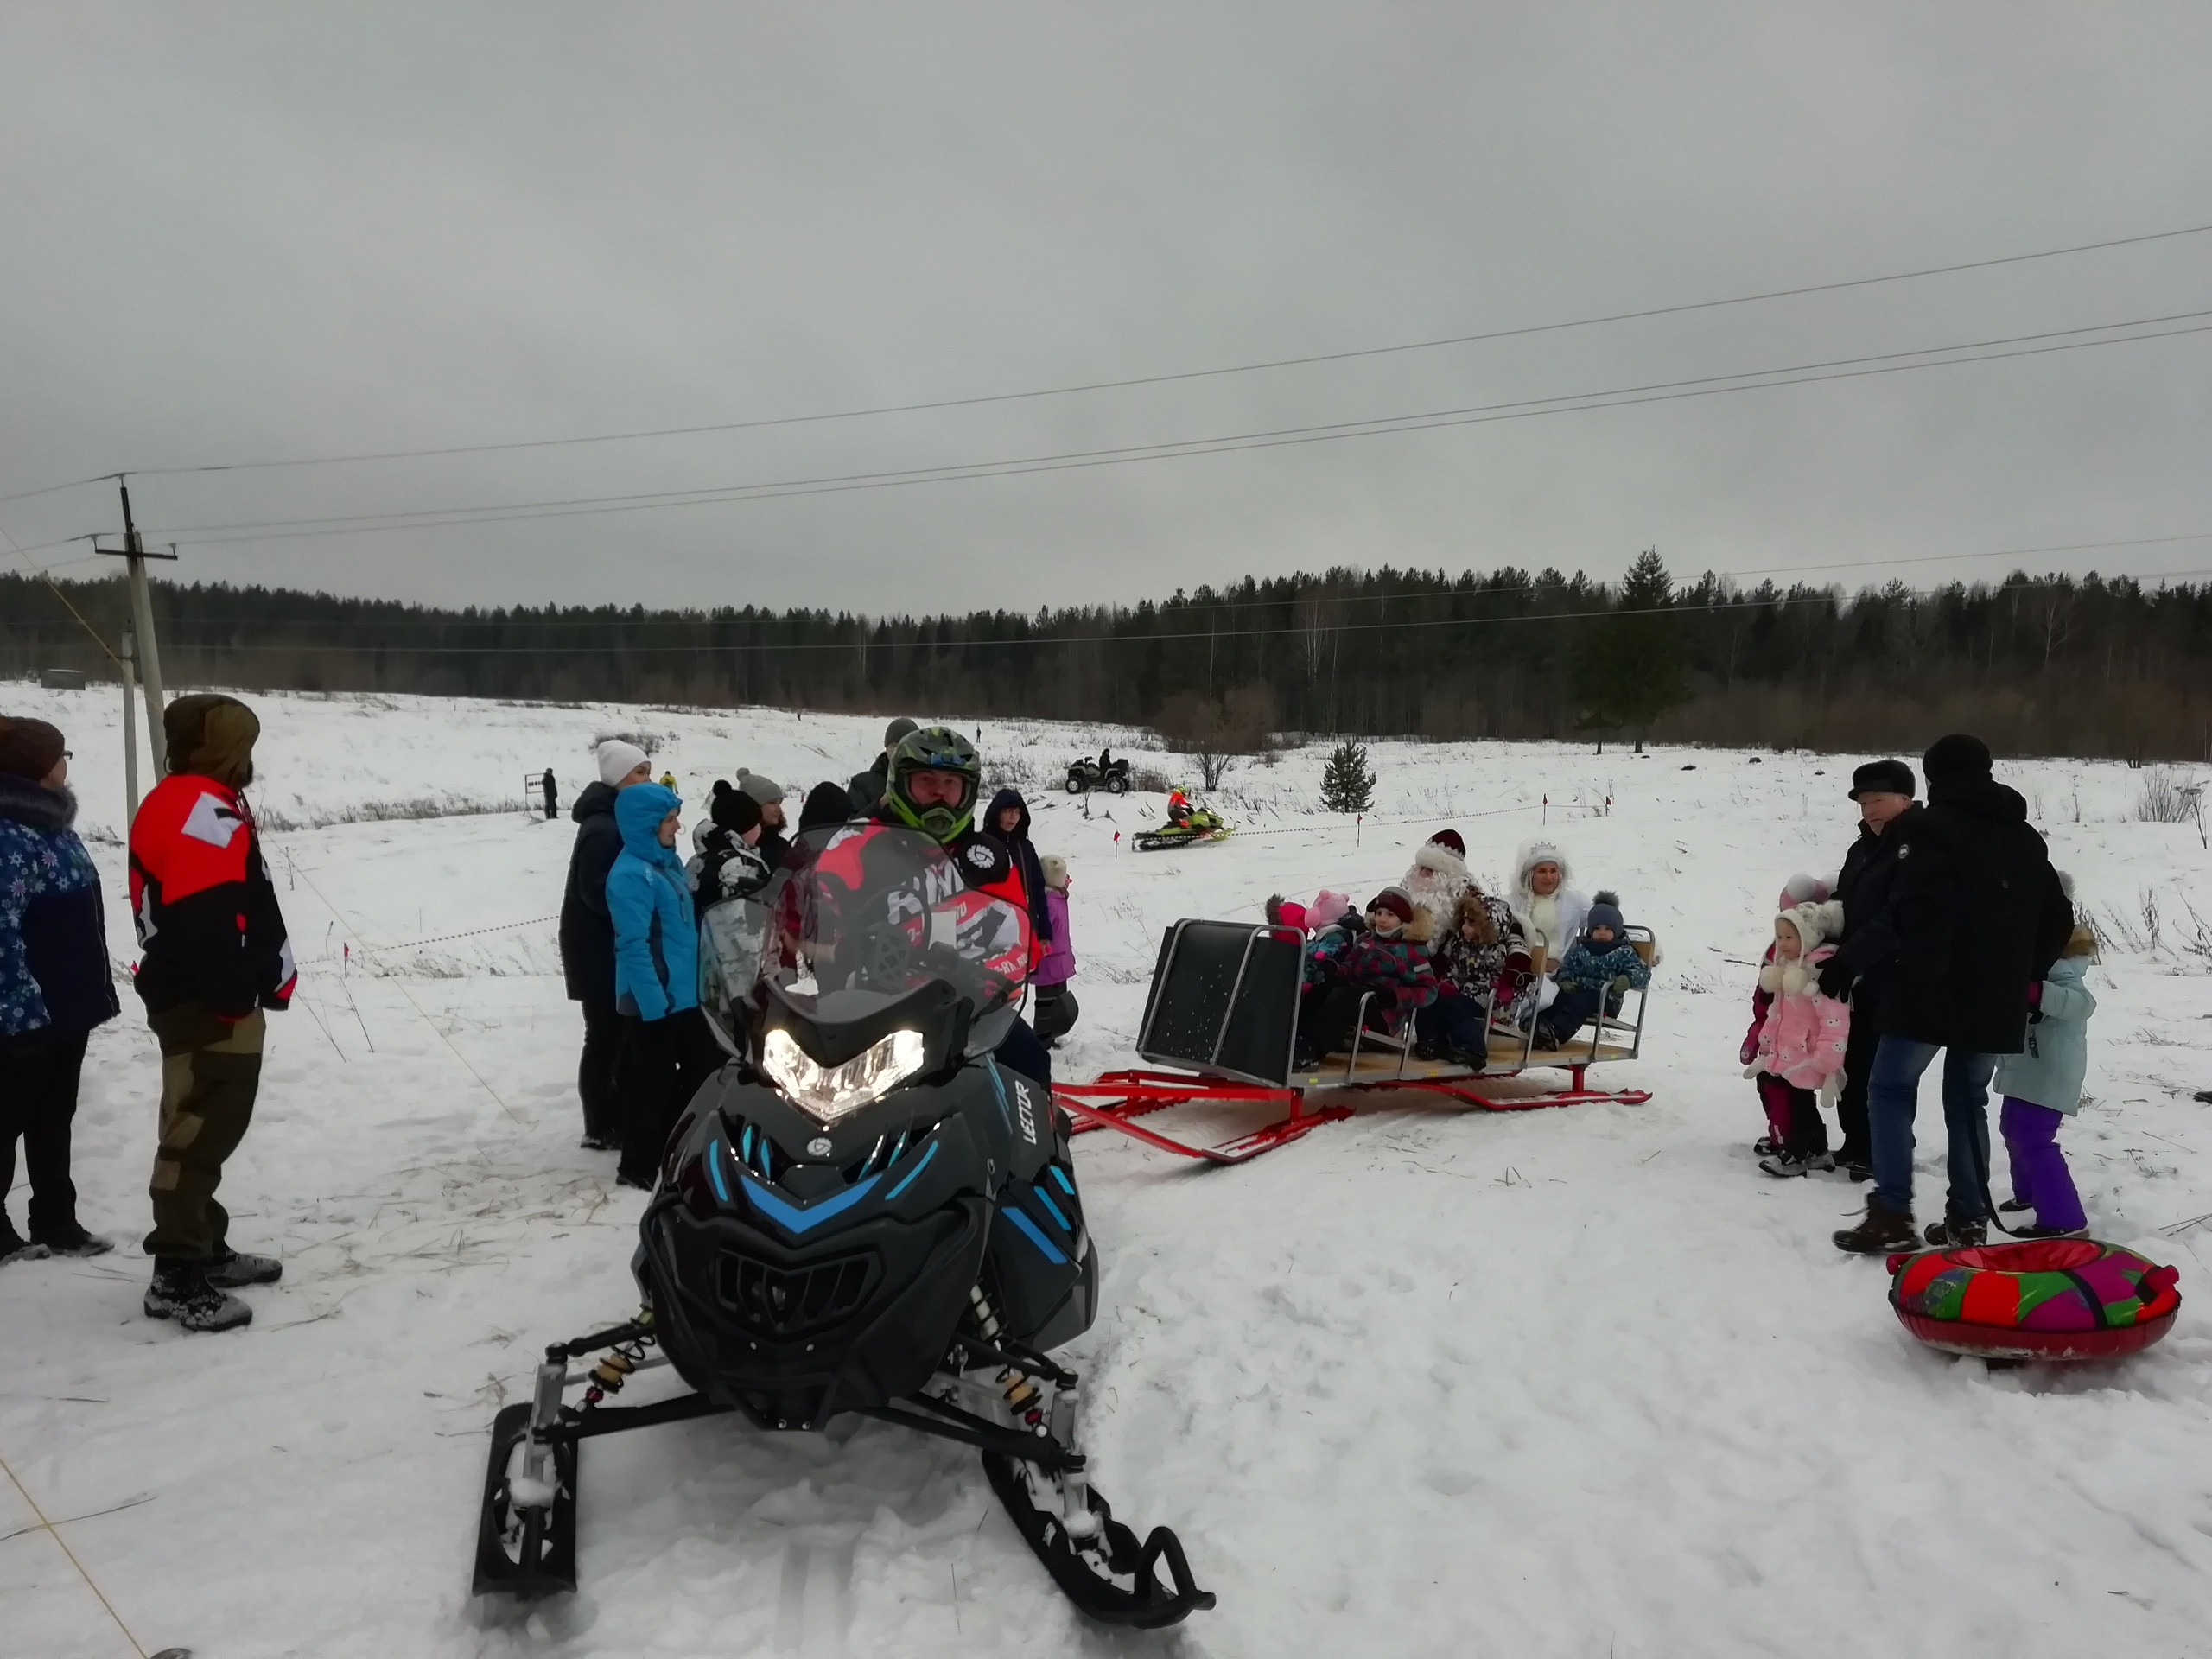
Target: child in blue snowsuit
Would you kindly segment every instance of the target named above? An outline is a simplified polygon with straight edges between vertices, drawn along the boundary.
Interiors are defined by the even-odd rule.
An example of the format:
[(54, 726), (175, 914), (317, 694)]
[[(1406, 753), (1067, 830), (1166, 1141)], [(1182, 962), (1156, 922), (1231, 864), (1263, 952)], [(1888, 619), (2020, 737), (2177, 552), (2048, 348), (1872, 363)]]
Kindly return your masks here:
[(1572, 943), (1553, 977), (1559, 989), (1554, 1001), (1536, 1018), (1535, 1040), (1536, 1047), (1554, 1050), (1563, 1047), (1601, 1007), (1608, 1014), (1618, 1013), (1623, 994), (1611, 987), (1619, 979), (1641, 990), (1648, 986), (1651, 969), (1627, 938), (1624, 921), (1615, 894), (1600, 891), (1588, 911), (1582, 933)]

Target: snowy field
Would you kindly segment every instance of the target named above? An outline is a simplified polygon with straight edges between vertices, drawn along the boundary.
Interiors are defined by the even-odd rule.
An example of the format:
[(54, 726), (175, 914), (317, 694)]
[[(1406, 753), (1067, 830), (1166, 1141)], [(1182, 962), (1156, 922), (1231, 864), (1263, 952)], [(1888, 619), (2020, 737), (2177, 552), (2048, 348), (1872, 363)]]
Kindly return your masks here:
[[(1650, 1090), (1650, 1103), (1515, 1114), (1378, 1107), (1236, 1170), (1201, 1170), (1106, 1135), (1077, 1143), (1105, 1275), (1103, 1313), (1071, 1356), (1091, 1380), (1093, 1469), (1121, 1515), (1177, 1528), (1220, 1608), (1164, 1637), (1112, 1636), (1079, 1624), (990, 1498), (973, 1454), (874, 1424), (773, 1440), (713, 1420), (595, 1441), (584, 1453), (581, 1593), (522, 1613), (473, 1604), (467, 1580), (489, 1419), (525, 1386), (540, 1345), (626, 1317), (637, 1194), (576, 1145), (575, 1009), (563, 1000), (552, 929), (589, 741), (604, 732), (654, 733), (691, 803), (742, 761), (803, 789), (872, 758), (881, 721), (785, 714), (261, 696), (260, 807), (303, 975), (294, 1011), (275, 1020), (257, 1124), (226, 1176), (237, 1243), (286, 1258), (245, 1333), (189, 1338), (138, 1314), (158, 1065), (136, 1006), (94, 1037), (77, 1135), (83, 1220), (125, 1243), (102, 1261), (27, 1262), (0, 1272), (0, 1457), (59, 1530), (145, 1650), (184, 1643), (202, 1659), (306, 1656), (1103, 1654), (1634, 1656), (2212, 1655), (2212, 864), (2193, 830), (2133, 818), (2145, 772), (2072, 761), (2002, 765), (2118, 946), (2096, 969), (2090, 1104), (2065, 1137), (2096, 1232), (2183, 1268), (2181, 1322), (2159, 1348), (2115, 1365), (1994, 1371), (1914, 1346), (1889, 1311), (1882, 1268), (1828, 1244), (1863, 1192), (1837, 1178), (1777, 1183), (1753, 1167), (1760, 1113), (1734, 1058), (1775, 891), (1795, 868), (1834, 871), (1852, 836), (1847, 758), (1471, 744), (1376, 746), (1377, 813), (1363, 826), (1313, 813), (1318, 750), (1238, 770), (1215, 798), (1248, 833), (1215, 848), (1115, 859), (1113, 836), (1158, 816), (1157, 797), (1077, 806), (1048, 785), (1067, 755), (1137, 734), (988, 721), (982, 746), (1031, 788), (1040, 846), (1071, 857), (1084, 1022), (1062, 1056), (1067, 1076), (1127, 1063), (1160, 931), (1179, 915), (1256, 918), (1269, 891), (1372, 893), (1435, 827), (1459, 826), (1478, 872), (1497, 875), (1540, 822), (1664, 944), (1644, 1058), (1612, 1074)], [(12, 1486), (0, 1484), (0, 1650), (10, 1659), (127, 1656), (133, 1649)], [(112, 950), (126, 963), (118, 695), (5, 686), (0, 705), (64, 727), (107, 886)], [(1942, 1128), (1931, 1088), (1922, 1114), (1921, 1214), (1940, 1211)], [(518, 811), (523, 777), (553, 766), (563, 820)]]

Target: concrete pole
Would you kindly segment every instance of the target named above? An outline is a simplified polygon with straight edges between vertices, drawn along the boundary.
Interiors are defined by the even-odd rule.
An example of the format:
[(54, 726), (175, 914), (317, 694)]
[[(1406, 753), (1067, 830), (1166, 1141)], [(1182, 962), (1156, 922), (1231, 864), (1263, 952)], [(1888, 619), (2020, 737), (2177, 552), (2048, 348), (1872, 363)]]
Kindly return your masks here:
[(137, 692), (134, 667), (134, 629), (127, 624), (121, 632), (119, 659), (123, 689), (123, 718), (127, 810), (126, 824), (134, 821), (140, 799), (134, 701)]
[(166, 774), (166, 737), (162, 717), (165, 702), (142, 540), (133, 523), (127, 484), (119, 486), (126, 529), (126, 565), (149, 728), (149, 741), (156, 780)]

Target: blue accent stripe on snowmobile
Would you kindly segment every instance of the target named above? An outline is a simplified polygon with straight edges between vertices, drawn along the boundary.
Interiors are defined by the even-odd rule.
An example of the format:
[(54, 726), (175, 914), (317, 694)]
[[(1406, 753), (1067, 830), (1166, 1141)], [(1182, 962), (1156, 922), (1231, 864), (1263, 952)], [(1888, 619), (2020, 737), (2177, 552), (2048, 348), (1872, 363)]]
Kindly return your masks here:
[(936, 1154), (938, 1144), (933, 1141), (927, 1148), (919, 1160), (885, 1196), (887, 1202), (894, 1201), (923, 1172)]
[(1074, 1230), (1058, 1207), (1043, 1188), (1035, 1188), (1035, 1195), (1064, 1231), (1072, 1237)]
[(986, 1056), (985, 1067), (993, 1086), (996, 1101), (1007, 1127), (1010, 1131), (1013, 1127), (1013, 1118), (1004, 1087), (995, 1057)]
[(1072, 1198), (1075, 1195), (1075, 1189), (1067, 1174), (1057, 1165), (1048, 1166), (1051, 1173), (1065, 1194)]
[(1017, 1207), (1007, 1205), (1001, 1212), (1037, 1247), (1051, 1264), (1064, 1265), (1068, 1257), (1048, 1240), (1036, 1223)]
[(711, 1181), (720, 1201), (727, 1205), (730, 1201), (730, 1196), (720, 1157), (720, 1143), (718, 1140), (711, 1142), (707, 1158), (708, 1167)]
[(755, 1207), (785, 1230), (794, 1234), (806, 1231), (857, 1204), (868, 1195), (880, 1179), (880, 1172), (834, 1196), (809, 1206), (794, 1205), (749, 1174), (744, 1177), (744, 1185)]
[(750, 1146), (754, 1128), (748, 1123), (745, 1128), (739, 1147), (739, 1158), (741, 1162), (749, 1165), (750, 1158)]

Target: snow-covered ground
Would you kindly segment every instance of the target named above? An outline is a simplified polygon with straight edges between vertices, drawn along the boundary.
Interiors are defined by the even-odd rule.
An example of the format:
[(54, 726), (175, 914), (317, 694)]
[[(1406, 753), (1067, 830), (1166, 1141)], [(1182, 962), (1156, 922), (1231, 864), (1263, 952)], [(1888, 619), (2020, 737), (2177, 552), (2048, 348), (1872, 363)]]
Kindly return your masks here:
[[(1105, 1653), (1579, 1656), (2212, 1654), (2212, 864), (2192, 829), (2133, 820), (2143, 772), (2072, 761), (2003, 765), (2120, 947), (2094, 971), (2093, 1103), (2064, 1137), (2096, 1231), (2183, 1268), (2183, 1318), (2162, 1346), (2117, 1365), (1995, 1372), (1915, 1347), (1888, 1310), (1881, 1268), (1827, 1243), (1862, 1193), (1838, 1179), (1775, 1183), (1752, 1166), (1760, 1114), (1736, 1063), (1753, 957), (1785, 875), (1834, 868), (1851, 837), (1847, 758), (1669, 750), (1644, 759), (1541, 745), (1376, 743), (1377, 810), (1363, 825), (1313, 813), (1319, 750), (1236, 771), (1216, 798), (1249, 833), (1209, 849), (1116, 859), (1113, 836), (1157, 815), (1157, 798), (1080, 805), (1033, 788), (1039, 842), (1071, 857), (1084, 1021), (1061, 1062), (1071, 1076), (1127, 1063), (1160, 931), (1179, 915), (1255, 917), (1268, 893), (1381, 887), (1433, 828), (1458, 824), (1478, 870), (1497, 874), (1540, 822), (1665, 944), (1644, 1059), (1625, 1069), (1652, 1101), (1516, 1115), (1382, 1106), (1236, 1170), (1204, 1171), (1105, 1135), (1077, 1143), (1105, 1274), (1104, 1313), (1073, 1356), (1092, 1379), (1096, 1478), (1128, 1519), (1175, 1525), (1220, 1608), (1162, 1637), (1107, 1636), (1078, 1623), (992, 1503), (971, 1454), (874, 1424), (772, 1440), (714, 1420), (594, 1442), (585, 1453), (581, 1593), (519, 1613), (472, 1604), (467, 1568), (489, 1417), (524, 1385), (539, 1344), (626, 1315), (635, 1194), (576, 1145), (575, 1010), (563, 1000), (552, 930), (571, 829), (518, 810), (524, 776), (554, 766), (566, 807), (601, 733), (652, 732), (691, 798), (742, 761), (802, 789), (874, 755), (878, 720), (726, 711), (270, 696), (257, 765), (273, 864), (306, 975), (273, 1033), (257, 1123), (225, 1180), (241, 1246), (281, 1251), (288, 1271), (244, 1334), (190, 1338), (137, 1313), (158, 1067), (136, 1006), (94, 1037), (77, 1131), (83, 1218), (126, 1243), (104, 1260), (25, 1263), (0, 1271), (0, 1449), (97, 1583), (146, 1650), (181, 1643), (206, 1659), (308, 1656)], [(130, 1655), (131, 1648), (12, 1486), (0, 1483), (0, 1652), (13, 1659)], [(54, 720), (69, 734), (91, 829), (123, 823), (118, 695), (4, 686), (0, 708)], [(1101, 732), (992, 721), (983, 747), (1033, 785)], [(99, 842), (117, 960), (130, 959), (120, 850)], [(1922, 1210), (1940, 1203), (1941, 1115), (1923, 1109)], [(423, 800), (499, 807), (468, 817), (385, 817)]]

